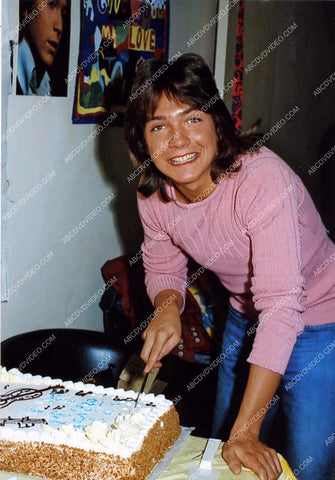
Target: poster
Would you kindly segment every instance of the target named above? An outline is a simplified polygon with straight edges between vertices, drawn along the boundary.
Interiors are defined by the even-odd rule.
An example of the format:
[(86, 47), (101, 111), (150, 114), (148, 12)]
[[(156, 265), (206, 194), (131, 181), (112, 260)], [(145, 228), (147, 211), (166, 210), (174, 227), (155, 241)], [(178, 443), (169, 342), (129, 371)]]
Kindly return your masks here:
[[(19, 14), (20, 22), (17, 29), (19, 33), (19, 40), (17, 48), (16, 82), (15, 89), (17, 95), (58, 96), (67, 96), (67, 82), (69, 58), (70, 18), (70, 0), (59, 0), (55, 2), (44, 0), (19, 0)], [(13, 65), (14, 42), (11, 42)]]
[(152, 57), (168, 59), (168, 33), (169, 19), (168, 0), (82, 0), (82, 21), (81, 40), (78, 64), (76, 70), (71, 73), (77, 77), (73, 115), (73, 123), (97, 123), (111, 112), (124, 112), (127, 99), (130, 93), (132, 83), (137, 67), (144, 61)]

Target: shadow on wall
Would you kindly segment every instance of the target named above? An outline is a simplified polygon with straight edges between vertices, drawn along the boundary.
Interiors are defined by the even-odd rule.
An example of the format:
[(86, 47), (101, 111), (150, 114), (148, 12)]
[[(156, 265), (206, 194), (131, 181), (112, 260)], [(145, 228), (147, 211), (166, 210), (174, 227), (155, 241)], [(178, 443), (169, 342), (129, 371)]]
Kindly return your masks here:
[(114, 212), (120, 244), (122, 245), (124, 253), (128, 254), (139, 251), (143, 236), (143, 232), (137, 209), (136, 194), (137, 186), (140, 176), (130, 182), (126, 179), (135, 170), (129, 157), (126, 145), (123, 139), (123, 127), (109, 126), (104, 129), (100, 134), (97, 141), (97, 160), (103, 176), (106, 181), (110, 183), (115, 197), (110, 207)]

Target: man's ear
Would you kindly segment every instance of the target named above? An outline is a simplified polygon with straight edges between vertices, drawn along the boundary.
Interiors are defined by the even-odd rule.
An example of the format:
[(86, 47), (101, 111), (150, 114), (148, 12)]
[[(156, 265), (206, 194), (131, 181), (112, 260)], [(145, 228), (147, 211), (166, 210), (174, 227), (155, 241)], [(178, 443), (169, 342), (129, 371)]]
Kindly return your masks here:
[(29, 14), (28, 9), (24, 9), (23, 12), (24, 19), (26, 19), (27, 18)]

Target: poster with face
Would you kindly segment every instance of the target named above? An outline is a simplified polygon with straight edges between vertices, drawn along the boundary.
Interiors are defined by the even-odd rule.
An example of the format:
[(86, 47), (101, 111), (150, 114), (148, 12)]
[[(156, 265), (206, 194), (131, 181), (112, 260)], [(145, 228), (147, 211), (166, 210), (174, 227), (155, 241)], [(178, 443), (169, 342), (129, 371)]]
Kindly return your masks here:
[(70, 27), (70, 0), (20, 0), (20, 32), (17, 59), (16, 95), (38, 95), (67, 96), (67, 85), (66, 80), (68, 73)]

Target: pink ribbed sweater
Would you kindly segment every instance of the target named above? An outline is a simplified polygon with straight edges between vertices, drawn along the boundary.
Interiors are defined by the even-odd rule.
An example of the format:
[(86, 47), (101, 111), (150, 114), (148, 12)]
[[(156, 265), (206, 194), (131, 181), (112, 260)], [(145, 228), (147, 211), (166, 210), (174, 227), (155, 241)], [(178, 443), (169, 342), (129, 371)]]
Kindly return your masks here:
[(138, 195), (138, 207), (145, 234), (142, 247), (148, 294), (153, 303), (156, 294), (165, 289), (175, 289), (184, 296), (187, 279), (187, 254), (200, 264), (213, 271), (231, 294), (230, 302), (235, 309), (259, 321), (249, 362), (283, 374), (285, 370), (297, 337), (303, 330), (305, 325), (317, 325), (335, 322), (335, 246), (329, 238), (311, 198), (301, 180), (286, 163), (270, 150), (263, 146), (257, 154), (239, 156), (242, 164), (240, 171), (222, 179), (211, 195), (198, 203), (186, 204), (178, 201), (173, 187), (168, 187), (168, 192), (173, 201), (164, 204), (156, 192), (148, 198)]

